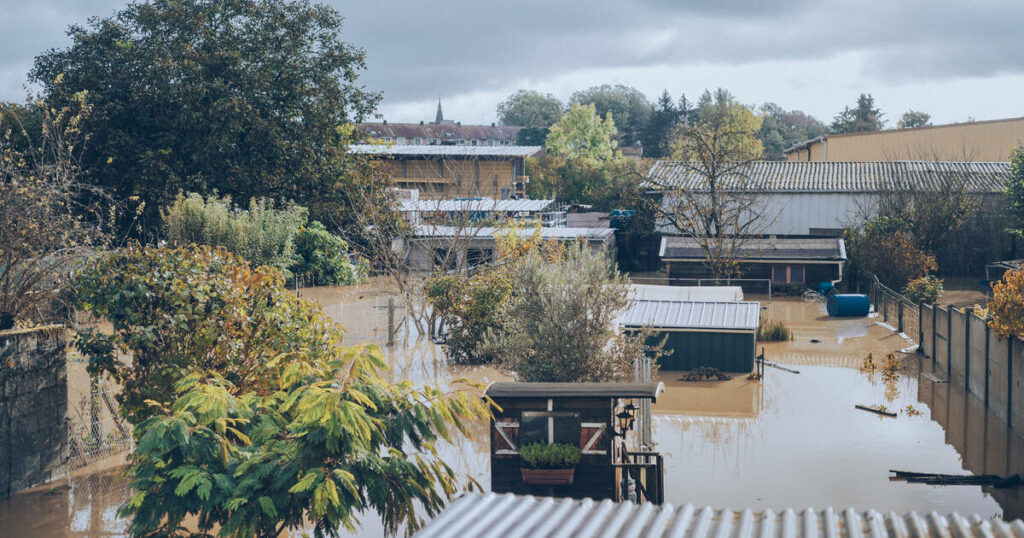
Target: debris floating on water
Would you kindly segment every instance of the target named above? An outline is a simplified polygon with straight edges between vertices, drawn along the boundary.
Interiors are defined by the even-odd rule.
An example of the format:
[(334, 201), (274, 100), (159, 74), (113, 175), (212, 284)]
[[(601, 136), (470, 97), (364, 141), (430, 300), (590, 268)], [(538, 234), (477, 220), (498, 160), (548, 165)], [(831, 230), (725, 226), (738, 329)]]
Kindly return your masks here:
[(890, 481), (905, 481), (909, 483), (919, 483), (931, 485), (972, 485), (989, 486), (999, 488), (1018, 487), (1024, 484), (1024, 479), (1019, 475), (1014, 475), (1007, 477), (1003, 477), (996, 475), (961, 475), (926, 473), (894, 470), (889, 470), (895, 475), (890, 477)]
[(896, 417), (897, 414), (889, 411), (882, 407), (874, 407), (857, 404), (856, 403), (855, 408), (875, 413), (881, 415), (891, 417)]

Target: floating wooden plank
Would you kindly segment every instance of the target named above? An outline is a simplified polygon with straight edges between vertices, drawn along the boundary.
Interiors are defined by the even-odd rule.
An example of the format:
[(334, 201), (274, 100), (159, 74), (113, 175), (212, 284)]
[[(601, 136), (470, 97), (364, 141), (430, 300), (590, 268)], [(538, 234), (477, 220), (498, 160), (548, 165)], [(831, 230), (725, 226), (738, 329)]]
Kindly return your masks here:
[(923, 377), (932, 381), (935, 383), (946, 383), (947, 381), (948, 380), (944, 379), (938, 377), (932, 373), (928, 372), (930, 373), (923, 373), (922, 376)]
[(896, 417), (898, 414), (891, 412), (873, 407), (856, 404), (855, 408), (875, 413), (881, 415), (889, 417)]
[(918, 483), (930, 485), (970, 485), (989, 486), (999, 488), (1020, 487), (1024, 482), (1019, 474), (1006, 477), (995, 475), (960, 475), (914, 472), (894, 470), (889, 471), (895, 475), (890, 477), (890, 480), (901, 480), (911, 483)]

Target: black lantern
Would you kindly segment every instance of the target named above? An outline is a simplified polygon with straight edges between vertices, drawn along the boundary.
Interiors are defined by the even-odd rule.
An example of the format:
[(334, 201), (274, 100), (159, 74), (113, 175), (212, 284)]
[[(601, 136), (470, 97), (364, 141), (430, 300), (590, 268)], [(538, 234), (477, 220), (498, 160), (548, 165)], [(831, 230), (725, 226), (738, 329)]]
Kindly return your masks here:
[(630, 417), (628, 428), (630, 430), (632, 430), (635, 422), (635, 419), (638, 408), (631, 402), (624, 407), (626, 413), (628, 413)]
[(627, 431), (632, 428), (633, 416), (627, 411), (625, 410), (615, 415), (618, 429), (617, 435), (625, 437)]

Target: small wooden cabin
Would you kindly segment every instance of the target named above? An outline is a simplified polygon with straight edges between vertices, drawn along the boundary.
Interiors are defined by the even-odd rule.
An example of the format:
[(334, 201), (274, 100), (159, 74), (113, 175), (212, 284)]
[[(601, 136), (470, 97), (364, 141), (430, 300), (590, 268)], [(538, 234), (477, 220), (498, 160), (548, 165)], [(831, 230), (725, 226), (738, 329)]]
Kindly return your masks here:
[[(501, 382), (491, 384), (484, 393), (499, 406), (491, 421), (491, 488), (493, 492), (545, 496), (622, 500), (626, 498), (621, 487), (626, 472), (638, 483), (637, 489), (647, 501), (661, 503), (663, 496), (661, 455), (651, 452), (630, 452), (626, 438), (634, 436), (628, 431), (622, 432), (615, 417), (629, 404), (639, 407), (639, 400), (655, 400), (664, 387), (663, 383), (527, 383)], [(582, 452), (581, 461), (576, 465), (574, 483), (563, 486), (540, 486), (525, 484), (521, 478), (519, 448), (534, 442), (578, 444)]]

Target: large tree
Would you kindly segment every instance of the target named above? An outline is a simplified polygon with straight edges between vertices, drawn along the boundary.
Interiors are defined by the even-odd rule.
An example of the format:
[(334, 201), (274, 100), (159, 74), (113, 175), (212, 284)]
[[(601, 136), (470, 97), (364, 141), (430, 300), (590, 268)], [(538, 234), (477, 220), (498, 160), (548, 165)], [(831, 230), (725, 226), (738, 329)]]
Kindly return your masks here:
[(685, 95), (681, 95), (680, 106), (677, 106), (668, 91), (664, 90), (657, 102), (650, 119), (643, 132), (641, 140), (644, 150), (644, 157), (661, 158), (669, 153), (668, 147), (670, 136), (677, 124), (686, 120), (688, 100), (686, 101)]
[(838, 134), (877, 131), (884, 127), (886, 120), (882, 119), (883, 113), (875, 106), (873, 97), (869, 94), (860, 94), (854, 107), (845, 107), (843, 111), (835, 116), (830, 127), (832, 132)]
[(543, 94), (537, 91), (529, 90), (518, 90), (497, 106), (497, 115), (501, 124), (533, 128), (549, 128), (560, 119), (564, 111), (564, 107), (560, 100), (550, 94)]
[(797, 143), (823, 135), (826, 131), (826, 126), (819, 120), (801, 111), (788, 111), (774, 103), (764, 103), (759, 110), (763, 120), (757, 136), (764, 146), (765, 157), (769, 159), (778, 159), (783, 158), (783, 151)]
[(595, 163), (605, 162), (614, 158), (616, 143), (614, 139), (617, 133), (616, 125), (611, 114), (606, 114), (603, 120), (596, 112), (594, 105), (573, 104), (568, 112), (556, 123), (552, 126), (546, 141), (546, 147), (549, 152), (563, 156), (572, 161)]
[(672, 144), (673, 155), (683, 170), (682, 180), (653, 186), (662, 191), (662, 203), (654, 207), (659, 217), (679, 234), (694, 237), (704, 253), (706, 264), (715, 278), (732, 278), (740, 276), (738, 253), (751, 237), (762, 232), (767, 219), (756, 193), (750, 186), (746, 172), (750, 162), (761, 157), (764, 148), (756, 135), (761, 126), (761, 118), (722, 88), (713, 93), (706, 92), (699, 101), (696, 120), (691, 124), (682, 124), (676, 130)]
[(927, 113), (910, 109), (904, 114), (898, 122), (898, 128), (902, 129), (917, 128), (931, 125), (931, 116)]
[(349, 123), (371, 113), (380, 97), (357, 84), (358, 72), (364, 68), (364, 52), (340, 40), (342, 17), (330, 7), (305, 0), (154, 0), (130, 4), (110, 18), (92, 18), (86, 26), (75, 25), (69, 28), (70, 47), (49, 50), (37, 58), (29, 78), (42, 86), (45, 99), (52, 107), (62, 107), (81, 91), (87, 91), (93, 112), (82, 127), (92, 135), (81, 161), (83, 177), (122, 198), (137, 196), (146, 204), (142, 219), (150, 228), (157, 223), (157, 209), (171, 201), (179, 191), (226, 194), (243, 205), (256, 196), (293, 200), (311, 208), (315, 219), (349, 214), (347, 191), (367, 187), (362, 177), (352, 171), (343, 149), (355, 134)]
[(635, 88), (623, 85), (603, 85), (576, 92), (570, 97), (570, 104), (593, 105), (598, 115), (603, 117), (610, 113), (618, 126), (620, 135), (619, 139), (620, 145), (626, 146), (634, 144), (640, 140), (653, 112), (653, 107), (644, 94)]

